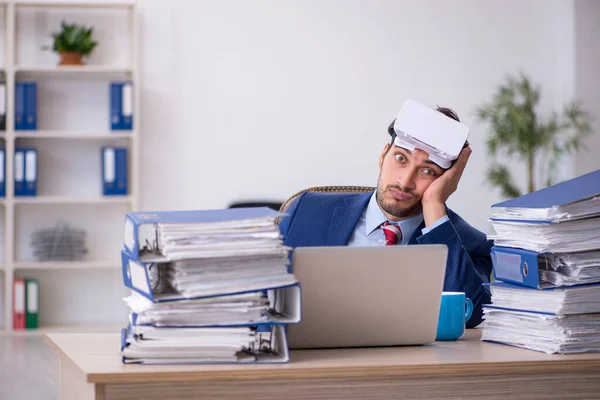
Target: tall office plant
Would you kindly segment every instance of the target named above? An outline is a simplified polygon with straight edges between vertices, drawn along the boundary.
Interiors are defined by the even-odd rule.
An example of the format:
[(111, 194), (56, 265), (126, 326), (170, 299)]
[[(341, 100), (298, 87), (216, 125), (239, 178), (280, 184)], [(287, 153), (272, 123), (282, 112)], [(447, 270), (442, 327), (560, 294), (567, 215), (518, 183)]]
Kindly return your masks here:
[[(560, 113), (555, 112), (543, 121), (537, 110), (541, 93), (540, 88), (533, 85), (529, 78), (521, 72), (516, 76), (510, 76), (500, 85), (491, 102), (480, 106), (476, 112), (479, 119), (490, 123), (491, 132), (487, 140), (487, 150), (493, 161), (487, 172), (488, 182), (501, 190), (502, 194), (508, 198), (517, 197), (523, 193), (515, 183), (506, 165), (509, 160), (516, 159), (525, 163), (527, 183), (525, 194), (556, 183), (556, 168), (558, 160), (563, 156), (582, 149), (586, 138), (591, 131), (589, 113), (575, 100), (564, 107)], [(503, 156), (502, 162), (498, 160), (499, 156)], [(538, 180), (536, 183), (536, 172), (538, 172)]]

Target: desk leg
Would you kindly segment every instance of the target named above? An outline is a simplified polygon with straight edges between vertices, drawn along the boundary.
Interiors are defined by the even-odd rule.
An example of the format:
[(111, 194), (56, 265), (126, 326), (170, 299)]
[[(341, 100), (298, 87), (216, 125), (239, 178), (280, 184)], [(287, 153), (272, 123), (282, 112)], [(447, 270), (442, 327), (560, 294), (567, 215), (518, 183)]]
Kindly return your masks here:
[(72, 361), (60, 355), (59, 360), (59, 389), (59, 400), (104, 400), (103, 389), (102, 385), (94, 385), (96, 384), (86, 382), (86, 376)]

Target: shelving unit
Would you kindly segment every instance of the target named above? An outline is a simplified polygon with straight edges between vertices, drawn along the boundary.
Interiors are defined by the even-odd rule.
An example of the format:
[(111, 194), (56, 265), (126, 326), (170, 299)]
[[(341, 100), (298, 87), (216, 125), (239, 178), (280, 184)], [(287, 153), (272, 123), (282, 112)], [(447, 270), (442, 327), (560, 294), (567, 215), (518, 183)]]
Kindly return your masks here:
[(133, 201), (131, 196), (122, 196), (108, 197), (104, 196), (100, 197), (80, 197), (58, 196), (37, 196), (33, 197), (18, 197), (13, 200), (13, 204), (84, 204), (91, 205), (114, 204), (131, 204)]
[[(125, 211), (137, 210), (139, 187), (138, 171), (140, 119), (140, 90), (138, 62), (138, 22), (135, 2), (116, 2), (90, 1), (68, 2), (0, 1), (0, 9), (4, 24), (4, 62), (0, 67), (6, 87), (6, 131), (0, 133), (0, 139), (6, 151), (6, 197), (0, 200), (0, 218), (3, 225), (3, 257), (0, 275), (3, 279), (2, 303), (4, 313), (0, 333), (17, 334), (32, 334), (48, 332), (97, 330), (100, 326), (111, 332), (124, 321), (109, 314), (120, 299), (119, 283), (122, 227)], [(35, 17), (36, 25), (41, 21), (47, 21), (53, 31), (59, 30), (56, 18), (63, 13), (80, 24), (93, 25), (95, 13), (102, 13), (97, 25), (105, 24), (106, 29), (94, 29), (108, 35), (124, 20), (128, 25), (127, 52), (111, 59), (107, 51), (102, 52), (103, 58), (91, 59), (83, 66), (58, 66), (56, 62), (39, 62), (37, 48), (18, 36), (26, 31), (28, 20), (20, 24), (21, 19)], [(90, 251), (89, 257), (82, 261), (40, 262), (27, 255), (27, 242), (32, 231), (48, 227), (49, 221), (60, 220), (66, 217), (81, 223), (93, 238), (88, 238), (87, 247), (104, 246), (100, 251)], [(36, 330), (14, 331), (12, 319), (13, 278), (33, 275), (40, 280), (40, 328)], [(114, 144), (128, 146), (128, 196), (101, 196), (100, 147)], [(68, 115), (73, 110), (66, 110), (63, 122), (55, 109), (41, 106), (54, 106), (55, 98), (44, 103), (46, 94), (56, 95), (54, 89), (57, 81), (64, 82), (69, 95), (82, 95), (90, 86), (74, 93), (77, 84), (85, 85), (93, 81), (93, 90), (98, 90), (106, 83), (105, 90), (94, 105), (84, 101), (84, 112), (96, 118), (91, 126), (85, 126), (85, 119), (74, 125)], [(118, 79), (132, 81), (134, 91), (134, 131), (112, 131), (108, 124), (109, 81)], [(41, 80), (51, 88), (44, 92), (38, 87), (38, 131), (15, 131), (15, 83), (18, 79)], [(14, 197), (14, 149), (23, 144), (38, 148), (38, 197)], [(84, 180), (63, 185), (51, 190), (40, 181), (46, 172), (55, 182), (58, 178), (49, 168), (56, 169), (56, 174), (76, 174), (78, 179), (87, 174)], [(76, 161), (50, 160), (44, 166), (44, 158), (60, 157), (56, 153), (68, 154), (71, 149)], [(78, 153), (85, 152), (80, 158), (88, 159), (97, 147), (98, 157), (84, 165), (77, 159)], [(81, 303), (99, 307), (98, 303), (107, 302), (104, 310), (95, 308), (86, 313)], [(66, 193), (69, 186), (86, 188), (77, 193)], [(29, 46), (26, 56), (20, 57), (20, 48), (24, 44)], [(45, 285), (51, 290), (61, 292), (51, 296), (44, 293)], [(60, 298), (50, 305), (43, 303), (53, 297)], [(109, 20), (113, 14), (120, 18), (116, 23)], [(107, 43), (114, 53), (121, 48)], [(49, 33), (42, 40), (48, 45), (50, 40)], [(56, 310), (62, 305), (73, 309)], [(94, 312), (105, 316), (95, 319)], [(33, 34), (39, 35), (40, 25)], [(117, 221), (111, 225), (106, 220)], [(103, 127), (98, 121), (107, 122)], [(44, 173), (40, 174), (40, 164)]]
[(108, 132), (92, 131), (88, 132), (82, 131), (38, 131), (32, 132), (27, 132), (23, 131), (15, 133), (15, 138), (24, 138), (47, 139), (65, 139), (88, 140), (103, 140), (126, 139), (132, 139), (135, 135), (135, 131), (112, 131)]
[(14, 270), (54, 270), (77, 269), (118, 269), (121, 267), (117, 263), (110, 261), (73, 261), (51, 262), (38, 262), (32, 261), (30, 262), (18, 262), (13, 264)]

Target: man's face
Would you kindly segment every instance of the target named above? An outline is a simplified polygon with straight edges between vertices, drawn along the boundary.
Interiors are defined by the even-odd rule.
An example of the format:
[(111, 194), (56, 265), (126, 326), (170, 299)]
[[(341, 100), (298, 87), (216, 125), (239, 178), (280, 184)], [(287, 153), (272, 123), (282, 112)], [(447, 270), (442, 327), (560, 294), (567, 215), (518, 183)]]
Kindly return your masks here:
[(417, 149), (412, 152), (394, 145), (388, 152), (389, 145), (386, 145), (379, 159), (380, 172), (377, 187), (377, 201), (388, 218), (392, 220), (399, 220), (408, 218), (418, 214), (422, 211), (421, 200), (424, 192), (434, 180), (443, 174), (444, 170), (428, 159), (428, 153)]

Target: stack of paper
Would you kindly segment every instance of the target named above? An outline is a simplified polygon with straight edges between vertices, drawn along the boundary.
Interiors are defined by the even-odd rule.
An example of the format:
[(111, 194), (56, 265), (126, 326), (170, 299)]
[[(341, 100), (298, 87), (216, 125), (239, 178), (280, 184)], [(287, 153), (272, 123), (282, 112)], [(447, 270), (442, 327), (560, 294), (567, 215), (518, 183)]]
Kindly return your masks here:
[(124, 283), (134, 291), (125, 300), (131, 310), (129, 327), (123, 331), (122, 355), (125, 363), (264, 362), (284, 362), (289, 359), (284, 324), (300, 322), (301, 295), (299, 283), (289, 269), (289, 248), (285, 247), (275, 221), (280, 214), (266, 208), (239, 208), (224, 210), (127, 214), (125, 232), (125, 248), (121, 251)]
[(540, 270), (540, 279), (555, 286), (567, 286), (581, 284), (595, 283), (600, 282), (600, 251), (591, 251), (587, 252), (566, 254), (546, 254), (542, 255), (543, 259), (539, 262), (546, 267)]
[(496, 234), (488, 236), (496, 242), (491, 253), (495, 280), (500, 281), (491, 284), (492, 304), (484, 306), (484, 325), (482, 339), (550, 353), (563, 353), (600, 351), (600, 207), (600, 170), (493, 206), (498, 210), (491, 219)]
[(285, 341), (279, 343), (277, 338), (285, 338), (282, 326), (274, 327), (273, 331), (247, 327), (207, 328), (172, 329), (166, 328), (162, 329), (142, 326), (129, 327), (129, 336), (124, 363), (163, 364), (217, 363), (235, 363), (256, 362), (257, 354), (261, 354), (261, 361), (280, 362), (278, 354), (286, 352)]
[(547, 353), (571, 353), (600, 351), (600, 314), (558, 315), (543, 314), (513, 310), (505, 310), (486, 307), (484, 311), (485, 315), (485, 327), (482, 333), (482, 340), (492, 341), (530, 349)]
[(507, 309), (526, 310), (534, 312), (549, 314), (558, 314), (562, 315), (596, 313), (600, 312), (600, 285), (589, 285), (564, 288), (562, 287), (543, 290), (534, 290), (521, 286), (505, 283), (507, 282), (498, 282), (490, 286), (493, 304), (494, 307)]
[(600, 196), (596, 196), (590, 198), (557, 206), (551, 206), (540, 208), (512, 207), (498, 207), (491, 217), (495, 220), (507, 220), (536, 221), (561, 222), (600, 216)]
[(554, 252), (560, 253), (589, 251), (598, 248), (600, 241), (600, 218), (593, 218), (556, 223), (551, 223), (543, 221), (529, 221), (525, 222), (517, 221), (492, 220), (495, 235), (489, 235), (488, 238), (494, 240), (497, 246), (516, 247), (534, 251), (541, 253)]

